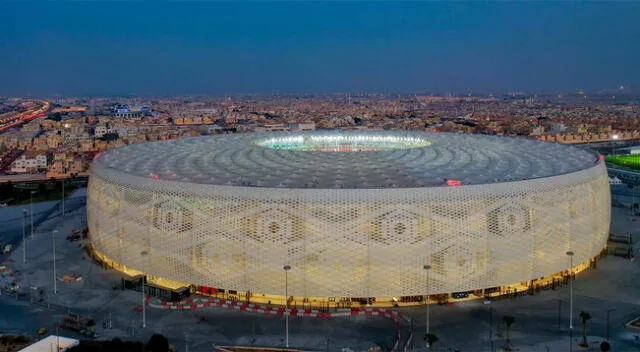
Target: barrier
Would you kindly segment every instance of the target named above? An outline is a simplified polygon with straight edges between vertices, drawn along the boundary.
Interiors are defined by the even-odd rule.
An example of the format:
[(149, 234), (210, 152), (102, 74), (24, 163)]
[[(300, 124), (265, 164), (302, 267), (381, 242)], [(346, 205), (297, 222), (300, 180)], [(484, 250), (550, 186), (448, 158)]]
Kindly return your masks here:
[(348, 311), (328, 313), (312, 309), (287, 308), (280, 306), (261, 305), (250, 303), (243, 303), (235, 300), (215, 298), (210, 297), (204, 298), (191, 298), (183, 301), (177, 302), (160, 301), (156, 303), (150, 301), (151, 297), (147, 296), (147, 303), (150, 307), (168, 310), (193, 310), (205, 308), (217, 307), (254, 313), (283, 316), (287, 314), (292, 317), (333, 318), (333, 317), (380, 316), (390, 319), (398, 325), (402, 323), (409, 323), (411, 319), (396, 310), (379, 308), (352, 308)]

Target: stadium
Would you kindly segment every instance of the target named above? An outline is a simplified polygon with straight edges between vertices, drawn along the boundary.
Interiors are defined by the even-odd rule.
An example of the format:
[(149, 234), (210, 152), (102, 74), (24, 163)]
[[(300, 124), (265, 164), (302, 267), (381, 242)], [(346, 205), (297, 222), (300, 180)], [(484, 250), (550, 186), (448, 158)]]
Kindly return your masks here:
[(462, 134), (386, 131), (316, 131), (288, 133), (220, 135), (136, 144), (110, 150), (97, 156), (92, 166), (88, 195), (88, 224), (92, 251), (99, 260), (131, 277), (145, 275), (153, 287), (175, 290), (185, 288), (198, 293), (231, 295), (241, 300), (284, 302), (285, 292), (297, 302), (341, 302), (364, 297), (379, 304), (413, 301), (407, 297), (464, 292), (496, 292), (521, 283), (539, 282), (586, 265), (606, 247), (610, 217), (610, 194), (605, 163), (598, 155), (574, 147), (520, 138)]

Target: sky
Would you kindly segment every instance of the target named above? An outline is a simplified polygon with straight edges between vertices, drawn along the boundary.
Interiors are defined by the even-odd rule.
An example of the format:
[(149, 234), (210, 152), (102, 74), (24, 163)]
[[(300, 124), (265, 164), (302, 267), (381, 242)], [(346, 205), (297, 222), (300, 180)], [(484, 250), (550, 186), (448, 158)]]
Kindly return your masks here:
[(558, 92), (615, 88), (621, 85), (640, 88), (640, 2), (345, 2), (273, 1), (183, 2), (128, 2), (118, 1), (50, 2), (0, 1), (0, 96), (92, 95), (137, 95), (141, 96), (263, 94), (312, 94), (353, 92), (410, 93), (447, 93)]

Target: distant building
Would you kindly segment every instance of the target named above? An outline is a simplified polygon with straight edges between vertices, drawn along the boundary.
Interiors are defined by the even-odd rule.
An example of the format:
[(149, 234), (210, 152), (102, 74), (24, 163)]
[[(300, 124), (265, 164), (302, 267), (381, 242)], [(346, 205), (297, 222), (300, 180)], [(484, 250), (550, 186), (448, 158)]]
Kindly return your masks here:
[(28, 152), (23, 154), (14, 161), (11, 165), (11, 172), (32, 172), (47, 167), (47, 158), (45, 154), (39, 154)]
[(105, 134), (112, 133), (118, 133), (118, 131), (116, 128), (109, 125), (99, 125), (95, 127), (94, 133), (95, 137), (99, 138), (104, 136)]
[(536, 136), (543, 135), (545, 132), (545, 130), (543, 126), (535, 126), (530, 134), (532, 136)]
[(298, 123), (293, 126), (292, 130), (299, 131), (312, 131), (316, 129), (315, 123), (311, 122), (300, 122), (302, 123)]
[(558, 124), (554, 124), (551, 126), (551, 130), (550, 133), (552, 134), (556, 134), (563, 133), (567, 130), (567, 126), (565, 124), (561, 123), (556, 123)]
[(152, 112), (151, 108), (144, 106), (141, 107), (125, 108), (116, 109), (114, 113), (115, 118), (116, 117), (125, 118), (132, 118), (139, 117), (144, 115), (148, 115), (152, 114)]
[(289, 127), (283, 123), (274, 123), (270, 124), (266, 124), (255, 127), (255, 132), (276, 132), (289, 131)]

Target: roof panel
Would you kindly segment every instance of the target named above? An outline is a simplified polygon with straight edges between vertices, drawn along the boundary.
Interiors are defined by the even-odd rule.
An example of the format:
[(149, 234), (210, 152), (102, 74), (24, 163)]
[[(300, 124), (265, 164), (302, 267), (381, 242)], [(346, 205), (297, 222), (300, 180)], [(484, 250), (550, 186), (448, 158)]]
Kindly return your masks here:
[(481, 184), (546, 177), (578, 171), (593, 166), (598, 160), (597, 155), (575, 147), (520, 138), (465, 134), (388, 131), (315, 131), (288, 133), (254, 133), (200, 137), (136, 144), (114, 149), (101, 154), (95, 162), (114, 171), (144, 178), (207, 184), (265, 187), (311, 188), (352, 188), (425, 187), (446, 185), (446, 180), (463, 180), (465, 184)]

